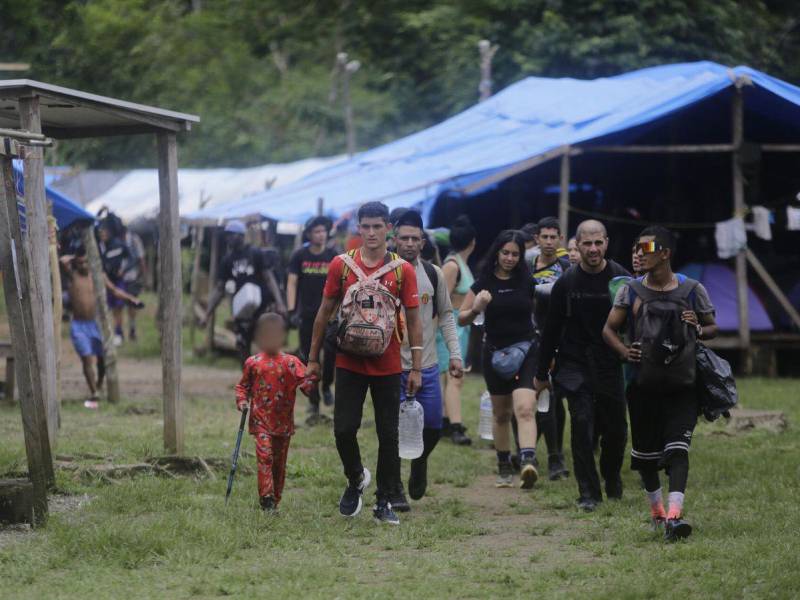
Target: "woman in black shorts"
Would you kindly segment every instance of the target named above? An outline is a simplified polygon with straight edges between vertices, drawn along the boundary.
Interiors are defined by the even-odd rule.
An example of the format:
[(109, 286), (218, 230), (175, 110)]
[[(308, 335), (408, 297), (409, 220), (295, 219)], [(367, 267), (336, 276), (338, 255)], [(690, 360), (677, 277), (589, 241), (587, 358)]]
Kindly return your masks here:
[(487, 255), (487, 261), (482, 272), (465, 297), (459, 312), (459, 325), (464, 326), (472, 322), (478, 314), (485, 311), (485, 337), (483, 347), (483, 372), (488, 390), (491, 395), (494, 415), (493, 432), (498, 461), (497, 487), (512, 487), (513, 471), (510, 456), (512, 409), (518, 423), (521, 469), (521, 489), (531, 489), (538, 478), (535, 462), (536, 430), (536, 397), (533, 386), (533, 378), (536, 370), (535, 349), (532, 344), (521, 365), (513, 376), (503, 377), (492, 366), (492, 352), (523, 342), (532, 342), (535, 333), (532, 321), (533, 300), (535, 285), (524, 259), (524, 239), (518, 231), (507, 230), (500, 233)]

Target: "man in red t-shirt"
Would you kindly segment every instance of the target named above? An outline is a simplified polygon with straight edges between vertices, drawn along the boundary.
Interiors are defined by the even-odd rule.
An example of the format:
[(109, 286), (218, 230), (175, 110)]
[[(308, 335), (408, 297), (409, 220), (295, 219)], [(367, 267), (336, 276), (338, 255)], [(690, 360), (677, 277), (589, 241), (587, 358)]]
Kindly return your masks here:
[[(388, 496), (400, 485), (400, 462), (398, 444), (398, 431), (401, 371), (399, 312), (398, 307), (398, 327), (384, 355), (372, 358), (354, 356), (341, 351), (337, 353), (334, 422), (336, 445), (349, 484), (341, 498), (339, 509), (343, 516), (353, 517), (359, 513), (363, 505), (362, 494), (372, 479), (369, 471), (363, 467), (357, 437), (367, 390), (372, 396), (379, 445), (376, 502), (372, 515), (381, 523), (400, 524), (391, 507)], [(399, 281), (395, 269), (380, 277), (381, 283), (398, 298), (404, 308), (412, 356), (412, 367), (408, 380), (407, 396), (414, 396), (421, 385), (422, 324), (419, 317), (416, 273), (412, 266), (403, 260)], [(388, 258), (386, 239), (390, 229), (388, 208), (380, 202), (369, 202), (359, 208), (357, 216), (363, 246), (355, 252), (353, 259), (367, 277), (384, 266)], [(319, 375), (319, 354), (327, 324), (350, 286), (357, 282), (357, 275), (350, 269), (345, 273), (343, 260), (340, 255), (330, 263), (322, 303), (315, 319), (307, 372), (308, 376)]]

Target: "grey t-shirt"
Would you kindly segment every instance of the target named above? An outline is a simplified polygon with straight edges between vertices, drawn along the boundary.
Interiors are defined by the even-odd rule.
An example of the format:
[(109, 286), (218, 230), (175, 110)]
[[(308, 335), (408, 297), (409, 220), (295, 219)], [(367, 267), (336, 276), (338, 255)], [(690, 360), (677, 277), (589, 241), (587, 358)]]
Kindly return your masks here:
[[(712, 303), (705, 287), (699, 282), (692, 295), (694, 311), (699, 315), (710, 314), (715, 315), (715, 309)], [(628, 310), (630, 304), (630, 292), (629, 285), (626, 283), (619, 288), (614, 301), (614, 307)], [(685, 276), (678, 274), (679, 282), (686, 280)]]
[[(452, 357), (461, 359), (455, 321), (445, 278), (440, 268), (433, 265), (438, 277), (438, 285), (435, 295), (433, 286), (421, 261), (418, 260), (415, 268), (417, 279), (420, 317), (422, 322), (423, 334), (422, 369), (438, 365), (438, 358), (436, 344), (436, 336), (437, 328), (441, 328), (445, 340)], [(411, 352), (406, 334), (401, 348), (402, 370), (410, 370), (412, 365)], [(437, 318), (433, 318), (433, 306), (435, 296), (437, 304)]]

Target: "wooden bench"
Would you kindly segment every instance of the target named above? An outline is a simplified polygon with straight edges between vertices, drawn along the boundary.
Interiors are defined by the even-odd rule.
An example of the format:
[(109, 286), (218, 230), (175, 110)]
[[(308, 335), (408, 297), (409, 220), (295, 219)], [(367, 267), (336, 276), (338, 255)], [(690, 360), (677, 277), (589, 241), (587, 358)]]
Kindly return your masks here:
[(0, 359), (5, 358), (6, 362), (5, 400), (7, 403), (14, 403), (15, 399), (15, 369), (13, 349), (10, 341), (0, 341)]

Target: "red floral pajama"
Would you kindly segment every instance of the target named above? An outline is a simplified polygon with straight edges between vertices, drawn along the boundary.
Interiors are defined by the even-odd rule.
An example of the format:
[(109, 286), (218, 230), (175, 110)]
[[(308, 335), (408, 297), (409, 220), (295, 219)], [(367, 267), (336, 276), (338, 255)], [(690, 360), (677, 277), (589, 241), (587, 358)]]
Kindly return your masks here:
[(265, 432), (255, 434), (258, 469), (258, 492), (260, 497), (273, 496), (276, 506), (281, 499), (285, 481), (287, 459), (291, 437), (287, 435), (271, 435)]

